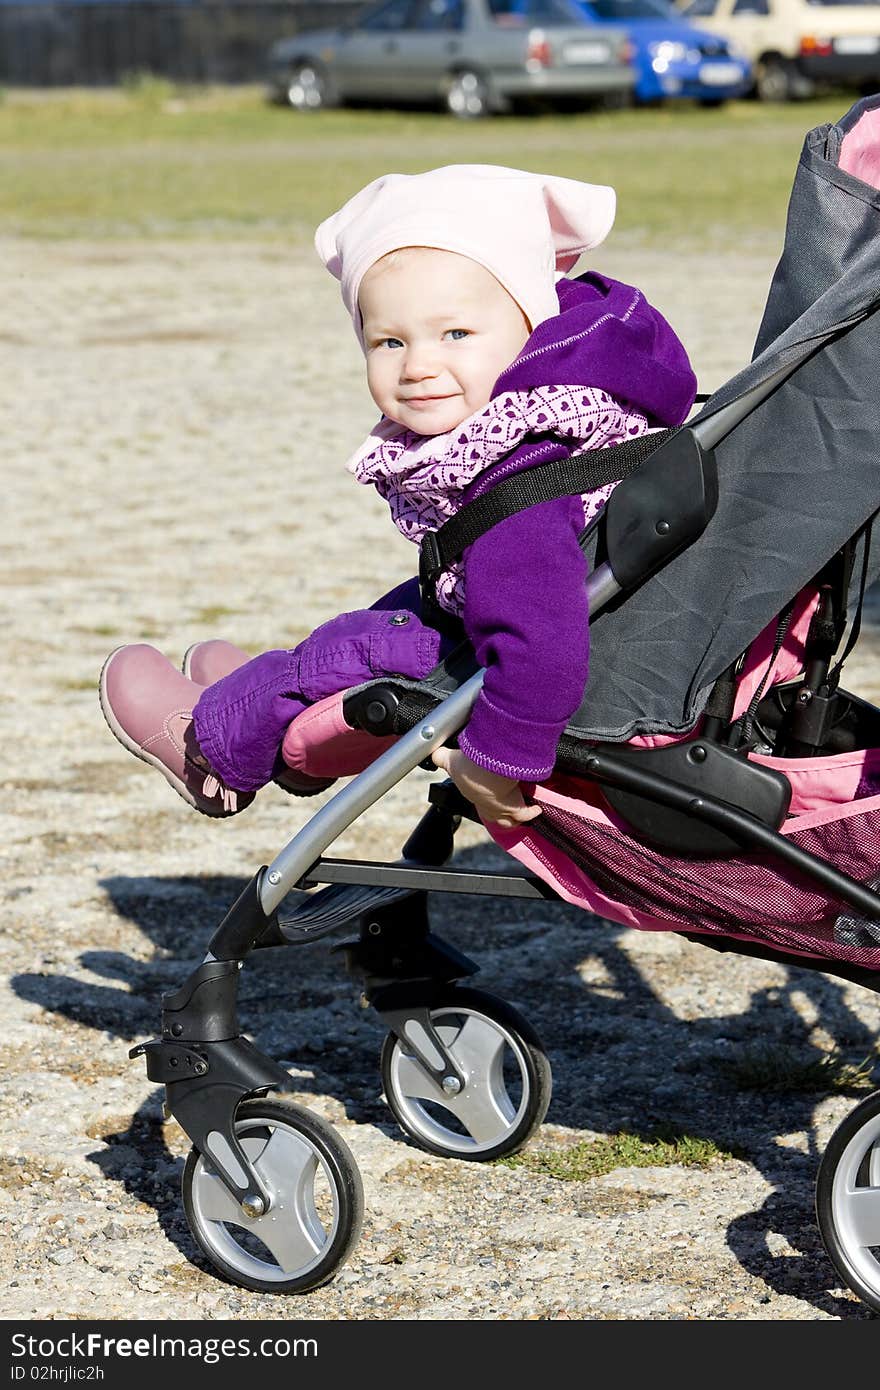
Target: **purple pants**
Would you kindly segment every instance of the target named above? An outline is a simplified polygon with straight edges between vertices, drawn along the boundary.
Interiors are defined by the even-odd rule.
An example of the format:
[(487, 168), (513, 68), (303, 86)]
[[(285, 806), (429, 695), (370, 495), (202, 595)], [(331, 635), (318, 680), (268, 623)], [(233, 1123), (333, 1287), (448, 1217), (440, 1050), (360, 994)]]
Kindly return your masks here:
[(219, 778), (229, 787), (246, 793), (268, 784), (279, 769), (281, 744), (290, 722), (311, 703), (379, 676), (396, 674), (419, 680), (430, 672), (453, 643), (422, 622), (418, 581), (413, 578), (391, 591), (370, 608), (342, 614), (322, 625), (293, 650), (273, 650), (259, 655), (203, 691), (193, 711), (195, 733), (200, 749)]

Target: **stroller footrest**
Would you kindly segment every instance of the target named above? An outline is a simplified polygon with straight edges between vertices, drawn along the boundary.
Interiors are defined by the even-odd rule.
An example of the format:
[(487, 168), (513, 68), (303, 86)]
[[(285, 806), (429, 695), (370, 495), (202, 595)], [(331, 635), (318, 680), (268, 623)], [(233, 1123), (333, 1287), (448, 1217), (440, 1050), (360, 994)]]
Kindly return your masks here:
[(363, 914), (402, 900), (412, 894), (413, 888), (380, 886), (360, 883), (335, 883), (315, 894), (304, 894), (302, 900), (294, 911), (278, 921), (279, 932), (287, 941), (297, 941), (320, 937), (339, 927), (349, 925)]

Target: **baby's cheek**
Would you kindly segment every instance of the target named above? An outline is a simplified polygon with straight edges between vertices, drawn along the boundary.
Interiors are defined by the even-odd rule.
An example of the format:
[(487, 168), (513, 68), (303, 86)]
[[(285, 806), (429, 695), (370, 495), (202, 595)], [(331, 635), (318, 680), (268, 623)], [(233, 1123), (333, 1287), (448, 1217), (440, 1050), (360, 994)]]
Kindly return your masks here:
[(492, 388), (495, 377), (490, 381), (485, 379), (473, 380), (465, 387), (464, 396), (468, 409), (468, 414), (472, 414), (488, 405), (491, 399)]
[(468, 404), (465, 407), (456, 412), (450, 417), (449, 430), (455, 429), (467, 419), (468, 419), (473, 412), (477, 407), (473, 407)]

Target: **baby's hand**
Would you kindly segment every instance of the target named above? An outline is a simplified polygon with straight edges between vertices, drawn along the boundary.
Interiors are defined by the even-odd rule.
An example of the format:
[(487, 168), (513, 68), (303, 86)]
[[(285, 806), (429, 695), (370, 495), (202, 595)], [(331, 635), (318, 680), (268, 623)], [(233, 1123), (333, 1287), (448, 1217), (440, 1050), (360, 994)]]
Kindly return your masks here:
[(473, 803), (482, 820), (492, 822), (508, 828), (533, 820), (542, 813), (538, 805), (526, 806), (517, 781), (494, 773), (476, 764), (460, 751), (441, 747), (431, 756), (435, 765), (445, 771), (465, 797)]

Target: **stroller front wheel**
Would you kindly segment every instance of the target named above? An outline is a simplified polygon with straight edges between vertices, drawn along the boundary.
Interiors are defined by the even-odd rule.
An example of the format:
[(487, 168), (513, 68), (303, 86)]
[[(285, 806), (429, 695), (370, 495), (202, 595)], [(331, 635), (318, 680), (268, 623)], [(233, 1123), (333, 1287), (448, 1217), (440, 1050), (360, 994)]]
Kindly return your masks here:
[(270, 1210), (258, 1217), (247, 1216), (202, 1152), (193, 1147), (187, 1159), (182, 1178), (183, 1203), (190, 1231), (205, 1257), (229, 1281), (249, 1289), (277, 1293), (304, 1293), (331, 1279), (350, 1254), (359, 1237), (363, 1216), (363, 1191), (359, 1171), (347, 1146), (330, 1126), (291, 1101), (259, 1097), (241, 1102), (235, 1117), (236, 1136), (271, 1197)]
[(819, 1228), (827, 1253), (844, 1282), (870, 1308), (880, 1312), (880, 1091), (859, 1104), (841, 1123), (832, 1136), (819, 1166), (816, 1191), (816, 1211)]
[(552, 1085), (550, 1064), (537, 1034), (514, 1008), (488, 992), (451, 986), (447, 994), (429, 1009), (432, 1024), (465, 1078), (465, 1086), (455, 1095), (448, 1094), (395, 1033), (387, 1035), (381, 1051), (380, 1066), (385, 1098), (399, 1126), (418, 1146), (436, 1155), (484, 1162), (518, 1151), (543, 1121), (550, 1102)]

